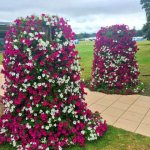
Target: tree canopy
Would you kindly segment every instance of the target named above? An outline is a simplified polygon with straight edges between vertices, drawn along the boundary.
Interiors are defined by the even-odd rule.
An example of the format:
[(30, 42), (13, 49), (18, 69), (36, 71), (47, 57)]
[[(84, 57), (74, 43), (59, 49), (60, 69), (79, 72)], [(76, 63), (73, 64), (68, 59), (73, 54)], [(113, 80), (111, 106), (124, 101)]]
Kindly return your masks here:
[(146, 39), (150, 40), (150, 0), (141, 0), (141, 4), (143, 9), (144, 9), (146, 13), (146, 17), (147, 21), (145, 25), (143, 27), (143, 31), (145, 38), (148, 38)]
[(143, 9), (145, 9), (147, 20), (149, 20), (150, 22), (150, 0), (141, 0), (141, 4)]

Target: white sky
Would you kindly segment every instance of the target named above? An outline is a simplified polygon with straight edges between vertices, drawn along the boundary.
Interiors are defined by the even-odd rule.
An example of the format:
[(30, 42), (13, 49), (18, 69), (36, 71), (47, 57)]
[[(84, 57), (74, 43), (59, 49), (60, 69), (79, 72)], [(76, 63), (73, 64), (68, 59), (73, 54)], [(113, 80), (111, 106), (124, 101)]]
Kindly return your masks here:
[(115, 24), (124, 24), (129, 25), (130, 29), (131, 28), (135, 27), (137, 29), (141, 29), (143, 25), (146, 21), (145, 13), (142, 9), (140, 4), (140, 0), (0, 0), (0, 22), (5, 21), (9, 21), (11, 22), (18, 17), (30, 15), (34, 14), (37, 15), (44, 13), (51, 15), (55, 14), (66, 18), (69, 20), (69, 23), (72, 27), (73, 31), (77, 33), (84, 32), (92, 33), (93, 32), (97, 32), (101, 26), (107, 26)]

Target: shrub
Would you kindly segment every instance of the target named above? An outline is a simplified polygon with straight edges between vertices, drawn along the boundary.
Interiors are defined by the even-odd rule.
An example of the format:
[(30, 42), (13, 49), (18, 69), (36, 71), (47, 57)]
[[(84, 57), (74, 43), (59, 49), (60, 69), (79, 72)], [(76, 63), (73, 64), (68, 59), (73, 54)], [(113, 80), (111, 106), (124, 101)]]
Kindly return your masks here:
[(137, 62), (135, 58), (135, 55), (138, 49), (135, 41), (132, 40), (132, 39), (134, 35), (134, 31), (133, 30), (129, 30), (128, 26), (124, 25), (115, 25), (108, 27), (104, 27), (99, 30), (96, 35), (96, 39), (95, 43), (94, 52), (93, 69), (92, 72), (92, 88), (101, 91), (103, 91), (111, 93), (125, 93), (127, 94), (136, 93), (142, 90), (141, 89), (139, 85), (139, 81), (138, 77), (139, 75), (139, 71)]
[(80, 78), (80, 68), (78, 60), (79, 58), (78, 54), (73, 43), (74, 38), (74, 34), (71, 29), (71, 28), (64, 19), (56, 16), (47, 16), (43, 14), (41, 17), (32, 16), (15, 20), (13, 25), (9, 29), (6, 35), (6, 41), (3, 65), (4, 68), (2, 72), (5, 76), (5, 86), (4, 84), (5, 92), (3, 98), (2, 98), (5, 109), (0, 120), (0, 143), (6, 142), (10, 143), (19, 150), (23, 149), (32, 150), (36, 150), (41, 149), (45, 150), (54, 149), (60, 149), (65, 146), (75, 144), (84, 145), (86, 140), (94, 140), (103, 135), (107, 128), (106, 122), (97, 114), (93, 114), (86, 106), (87, 105), (84, 101), (84, 86)]

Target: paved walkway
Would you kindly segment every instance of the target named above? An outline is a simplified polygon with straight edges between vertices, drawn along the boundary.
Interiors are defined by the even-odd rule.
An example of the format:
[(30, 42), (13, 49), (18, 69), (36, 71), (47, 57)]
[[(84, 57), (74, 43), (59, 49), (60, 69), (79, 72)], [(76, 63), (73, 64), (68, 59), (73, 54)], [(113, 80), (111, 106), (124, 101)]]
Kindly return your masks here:
[(142, 135), (150, 136), (150, 97), (146, 96), (136, 95), (127, 95), (129, 96), (123, 95), (110, 95), (97, 92), (92, 92), (87, 89), (86, 88), (86, 92), (88, 93), (86, 96), (86, 101), (88, 105), (89, 108), (93, 111), (98, 111), (100, 112), (102, 117), (106, 120), (108, 124), (120, 128), (137, 133), (144, 134)]
[[(88, 105), (89, 108), (93, 111), (98, 111), (100, 112), (102, 117), (106, 120), (108, 124), (120, 128), (137, 133), (144, 134), (142, 135), (150, 136), (150, 97), (146, 96), (136, 95), (130, 95), (126, 96), (120, 95), (110, 95), (97, 92), (92, 92), (87, 89), (86, 90), (87, 94), (86, 97), (86, 101)], [(4, 83), (4, 79), (2, 74), (0, 74), (0, 86)], [(3, 91), (0, 87), (0, 95), (3, 95)], [(2, 113), (2, 109), (0, 109), (0, 116)]]

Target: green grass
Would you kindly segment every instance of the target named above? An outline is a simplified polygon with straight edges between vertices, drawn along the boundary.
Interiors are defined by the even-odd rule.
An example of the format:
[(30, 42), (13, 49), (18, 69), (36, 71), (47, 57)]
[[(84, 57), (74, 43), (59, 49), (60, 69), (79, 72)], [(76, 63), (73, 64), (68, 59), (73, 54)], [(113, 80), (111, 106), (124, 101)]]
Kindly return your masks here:
[[(115, 128), (109, 125), (108, 130), (102, 138), (98, 140), (90, 142), (86, 142), (86, 143), (85, 147), (73, 146), (71, 146), (64, 149), (66, 150), (149, 150), (150, 148), (150, 137), (146, 137), (141, 135), (132, 133), (121, 129)], [(11, 145), (5, 144), (0, 146), (0, 150), (15, 150)]]
[(3, 57), (1, 51), (0, 54), (0, 66), (2, 63)]
[(85, 42), (81, 42), (77, 45), (76, 46), (76, 50), (80, 51), (79, 52), (79, 54), (81, 58), (80, 62), (81, 66), (84, 70), (82, 72), (82, 76), (81, 74), (82, 79), (87, 80), (91, 79), (90, 78), (92, 65), (93, 57), (93, 42), (89, 41)]
[[(145, 41), (143, 42), (138, 42), (139, 51), (137, 53), (137, 55), (136, 55), (140, 70), (141, 74), (140, 75), (140, 79), (144, 84), (145, 89), (144, 93), (141, 94), (145, 95), (149, 95), (150, 97), (150, 66), (149, 68), (150, 62), (150, 41)], [(76, 47), (76, 48), (79, 52), (79, 54), (81, 58), (80, 65), (81, 63), (82, 68), (84, 68), (84, 71), (82, 71), (82, 78), (86, 80), (85, 81), (89, 80), (91, 75), (92, 62), (93, 58), (93, 42), (80, 42)]]
[(106, 134), (100, 139), (99, 140), (86, 143), (86, 146), (81, 148), (82, 147), (75, 146), (70, 148), (69, 150), (149, 150), (150, 148), (150, 137), (145, 137), (141, 135), (132, 133), (121, 129), (115, 128), (111, 126), (109, 126), (109, 128)]
[(150, 41), (146, 41), (142, 42), (138, 42), (139, 51), (137, 53), (137, 59), (138, 61), (141, 74), (140, 75), (140, 80), (144, 83), (145, 91), (143, 94), (143, 95), (147, 95), (150, 96)]

